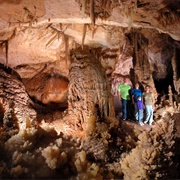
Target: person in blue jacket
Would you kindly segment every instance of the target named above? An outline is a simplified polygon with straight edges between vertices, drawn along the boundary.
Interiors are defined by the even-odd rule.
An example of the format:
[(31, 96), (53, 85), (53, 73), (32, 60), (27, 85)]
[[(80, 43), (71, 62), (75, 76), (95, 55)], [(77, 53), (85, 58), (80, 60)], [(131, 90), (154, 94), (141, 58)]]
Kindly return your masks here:
[(140, 88), (139, 90), (139, 83), (136, 83), (134, 88), (132, 89), (131, 93), (132, 99), (132, 103), (134, 106), (134, 115), (137, 122), (138, 120), (138, 109), (137, 104), (138, 96), (142, 97), (140, 98), (143, 99), (142, 96), (142, 92)]

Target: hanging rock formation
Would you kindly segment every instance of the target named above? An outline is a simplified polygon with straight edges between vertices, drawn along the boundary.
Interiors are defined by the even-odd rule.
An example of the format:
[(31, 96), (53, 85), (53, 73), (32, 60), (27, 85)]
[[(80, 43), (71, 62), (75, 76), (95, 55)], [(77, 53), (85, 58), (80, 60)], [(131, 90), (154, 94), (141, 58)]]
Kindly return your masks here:
[[(0, 63), (3, 64), (0, 70), (0, 179), (11, 179), (25, 178), (38, 179), (104, 179), (179, 179), (179, 136), (178, 132), (180, 125), (179, 121), (180, 111), (180, 65), (179, 61), (180, 39), (180, 4), (178, 0), (47, 0), (0, 0)], [(142, 90), (146, 84), (151, 86), (156, 102), (154, 108), (154, 121), (152, 126), (147, 125), (141, 126), (134, 122), (126, 121), (121, 121), (121, 117), (115, 118), (113, 96), (116, 97), (117, 87), (125, 76), (132, 87), (137, 80), (142, 86)], [(118, 112), (122, 110), (118, 107)]]

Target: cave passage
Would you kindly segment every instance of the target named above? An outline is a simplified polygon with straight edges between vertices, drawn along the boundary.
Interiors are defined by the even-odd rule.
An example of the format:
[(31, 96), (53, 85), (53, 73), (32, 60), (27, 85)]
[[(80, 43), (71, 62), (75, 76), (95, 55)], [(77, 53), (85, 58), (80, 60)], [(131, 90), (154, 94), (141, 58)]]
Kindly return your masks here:
[(169, 86), (170, 85), (172, 89), (173, 94), (175, 91), (173, 80), (173, 72), (172, 65), (170, 65), (168, 71), (167, 76), (163, 79), (155, 79), (154, 77), (154, 82), (156, 90), (158, 94), (168, 94), (168, 90)]
[(173, 83), (173, 78), (172, 74), (170, 75), (169, 75), (164, 79), (158, 79), (160, 80), (154, 79), (154, 83), (158, 94), (168, 94), (168, 88), (170, 84), (172, 88), (172, 92), (173, 92), (175, 91)]
[(176, 63), (176, 78), (179, 79), (180, 77), (180, 62), (178, 57), (180, 57), (180, 49), (176, 49), (176, 54), (175, 55), (176, 59), (175, 57)]

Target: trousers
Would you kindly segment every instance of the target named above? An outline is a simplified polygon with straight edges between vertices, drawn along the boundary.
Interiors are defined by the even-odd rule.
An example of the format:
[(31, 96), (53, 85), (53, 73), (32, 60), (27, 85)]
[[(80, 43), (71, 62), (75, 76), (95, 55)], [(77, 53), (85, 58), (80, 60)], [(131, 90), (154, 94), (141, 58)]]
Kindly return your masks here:
[(130, 111), (130, 100), (121, 99), (122, 105), (122, 109), (123, 119), (131, 118), (129, 117)]

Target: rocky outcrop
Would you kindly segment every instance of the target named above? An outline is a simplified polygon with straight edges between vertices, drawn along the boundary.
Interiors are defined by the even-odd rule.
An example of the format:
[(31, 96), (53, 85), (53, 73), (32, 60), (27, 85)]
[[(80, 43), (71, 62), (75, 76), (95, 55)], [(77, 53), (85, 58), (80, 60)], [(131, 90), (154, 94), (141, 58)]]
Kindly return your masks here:
[(30, 123), (32, 126), (34, 123), (35, 118), (36, 120), (36, 113), (31, 106), (29, 97), (22, 82), (14, 75), (11, 74), (12, 70), (8, 68), (1, 66), (0, 69), (0, 98), (1, 114), (1, 118), (2, 116), (1, 123), (3, 120), (3, 126), (6, 128), (11, 128), (16, 127), (20, 129), (26, 127), (27, 123)]

